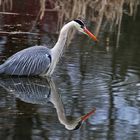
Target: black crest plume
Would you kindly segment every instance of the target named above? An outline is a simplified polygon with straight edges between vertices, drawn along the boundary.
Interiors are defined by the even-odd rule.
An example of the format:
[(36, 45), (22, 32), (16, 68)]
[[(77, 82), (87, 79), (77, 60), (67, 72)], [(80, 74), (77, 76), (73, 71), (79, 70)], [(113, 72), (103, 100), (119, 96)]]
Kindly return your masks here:
[(73, 20), (82, 26), (80, 27), (82, 28), (86, 25), (83, 23), (84, 22), (78, 19)]

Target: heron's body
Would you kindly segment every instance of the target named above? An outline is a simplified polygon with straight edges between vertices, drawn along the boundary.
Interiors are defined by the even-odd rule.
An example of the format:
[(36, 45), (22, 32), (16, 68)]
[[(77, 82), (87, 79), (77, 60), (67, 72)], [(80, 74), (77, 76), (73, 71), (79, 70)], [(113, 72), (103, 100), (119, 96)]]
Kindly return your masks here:
[(26, 76), (33, 75), (42, 75), (46, 74), (49, 68), (51, 61), (51, 56), (50, 51), (47, 47), (43, 46), (35, 46), (28, 48), (18, 52), (9, 58), (4, 64), (0, 65), (0, 73), (4, 73), (10, 75), (28, 75)]
[(34, 46), (20, 51), (15, 54), (9, 58), (1, 65), (0, 66), (0, 74), (16, 75), (21, 76), (43, 75), (50, 76), (53, 72), (56, 65), (59, 59), (63, 52), (65, 43), (67, 38), (68, 32), (71, 28), (76, 28), (80, 31), (87, 34), (96, 41), (97, 41), (96, 37), (87, 30), (83, 22), (79, 20), (74, 20), (64, 25), (60, 32), (60, 34), (57, 42), (53, 48), (51, 49), (50, 49), (45, 46)]

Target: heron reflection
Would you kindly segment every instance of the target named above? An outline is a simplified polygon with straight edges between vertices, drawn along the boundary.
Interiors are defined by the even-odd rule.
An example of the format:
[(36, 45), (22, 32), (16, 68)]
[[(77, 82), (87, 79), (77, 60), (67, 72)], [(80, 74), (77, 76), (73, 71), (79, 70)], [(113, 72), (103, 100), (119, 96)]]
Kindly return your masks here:
[(56, 110), (58, 118), (61, 124), (65, 126), (66, 129), (71, 130), (75, 130), (79, 128), (83, 123), (86, 120), (95, 112), (95, 108), (85, 115), (82, 116), (77, 118), (74, 118), (70, 120), (67, 118), (63, 104), (61, 98), (60, 94), (58, 92), (54, 82), (52, 79), (43, 78), (39, 77), (29, 77), (31, 78), (23, 77), (7, 77), (0, 79), (0, 86), (4, 88), (7, 91), (13, 94), (19, 99), (25, 102), (33, 104), (40, 104), (44, 105), (50, 102), (53, 104)]

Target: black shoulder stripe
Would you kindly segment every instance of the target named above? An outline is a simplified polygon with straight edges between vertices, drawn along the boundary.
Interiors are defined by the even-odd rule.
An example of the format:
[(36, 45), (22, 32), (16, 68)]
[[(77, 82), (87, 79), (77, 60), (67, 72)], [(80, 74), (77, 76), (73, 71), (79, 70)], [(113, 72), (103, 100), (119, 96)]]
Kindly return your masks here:
[(52, 60), (51, 55), (49, 53), (48, 58), (50, 59), (50, 63)]

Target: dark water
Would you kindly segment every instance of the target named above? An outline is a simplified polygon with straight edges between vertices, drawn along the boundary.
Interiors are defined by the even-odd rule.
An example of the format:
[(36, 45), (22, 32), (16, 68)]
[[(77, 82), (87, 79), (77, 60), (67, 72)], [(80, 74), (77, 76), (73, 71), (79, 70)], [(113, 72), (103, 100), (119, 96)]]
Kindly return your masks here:
[[(139, 31), (140, 19), (138, 15), (134, 21), (129, 17), (124, 17), (122, 22), (120, 38), (118, 47), (116, 47), (116, 33), (109, 34), (103, 31), (101, 32), (100, 43), (96, 45), (90, 40), (86, 36), (75, 34), (75, 38), (71, 42), (69, 46), (66, 50), (57, 67), (52, 79), (41, 78), (37, 77), (28, 78), (8, 77), (0, 77), (0, 140), (39, 140), (47, 139), (52, 140), (64, 139), (83, 140), (139, 140), (140, 138), (140, 46), (140, 33)], [(37, 26), (32, 26), (35, 20), (35, 16), (22, 14), (20, 15), (10, 15), (0, 14), (0, 31), (6, 31), (0, 34), (0, 53), (1, 63), (14, 53), (29, 46), (39, 44), (47, 44), (52, 45), (57, 41), (57, 36), (55, 33), (56, 25), (56, 21), (54, 21), (51, 14), (41, 23)], [(85, 114), (94, 108), (96, 106), (96, 113), (89, 118), (78, 130), (73, 131), (67, 130), (74, 125), (77, 118)], [(16, 31), (28, 32), (31, 30), (34, 34), (25, 33), (23, 34), (10, 34), (5, 32)], [(105, 38), (107, 35), (110, 39), (109, 43), (107, 43)]]

